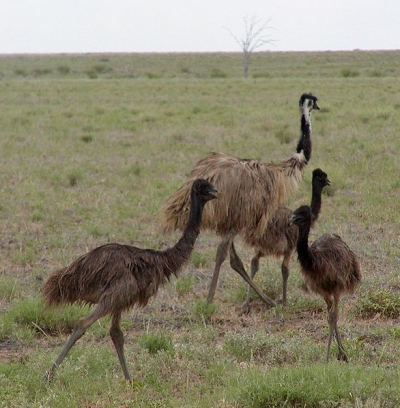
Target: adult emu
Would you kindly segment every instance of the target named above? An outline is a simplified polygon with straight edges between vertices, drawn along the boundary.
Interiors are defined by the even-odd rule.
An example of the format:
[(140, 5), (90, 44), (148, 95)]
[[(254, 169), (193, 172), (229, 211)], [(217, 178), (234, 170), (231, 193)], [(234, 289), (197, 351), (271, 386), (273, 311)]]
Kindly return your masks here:
[(184, 263), (188, 261), (199, 233), (202, 214), (204, 205), (209, 201), (215, 198), (216, 189), (208, 182), (204, 180), (197, 180), (192, 183), (190, 212), (188, 220), (181, 239), (171, 248), (161, 251), (157, 251), (150, 249), (142, 249), (132, 246), (113, 243), (97, 247), (79, 258), (67, 267), (54, 272), (44, 284), (43, 293), (47, 306), (78, 302), (97, 305), (90, 314), (77, 322), (71, 335), (51, 368), (46, 375), (48, 382), (52, 379), (55, 370), (61, 363), (69, 351), (75, 343), (95, 321), (107, 314), (111, 314), (111, 322), (110, 335), (116, 349), (121, 367), (126, 381), (131, 379), (128, 371), (123, 351), (124, 337), (120, 327), (121, 313), (131, 308), (136, 304), (143, 307), (148, 303), (149, 298), (156, 294), (158, 288), (169, 280), (172, 274), (176, 276)]
[[(292, 254), (295, 250), (298, 236), (298, 227), (289, 223), (293, 211), (285, 207), (280, 207), (268, 224), (266, 229), (262, 235), (257, 237), (253, 240), (245, 239), (245, 243), (256, 251), (251, 263), (251, 278), (253, 279), (258, 271), (260, 258), (266, 256), (284, 257), (281, 265), (282, 281), (282, 302), (284, 306), (287, 301), (287, 283), (289, 275), (289, 265)], [(312, 177), (312, 183), (311, 210), (312, 214), (311, 229), (319, 216), (322, 202), (321, 197), (323, 188), (330, 185), (330, 181), (326, 173), (319, 168), (313, 170)], [(245, 314), (250, 312), (250, 287), (249, 285), (245, 302), (243, 306), (242, 310)]]
[(164, 206), (162, 224), (165, 232), (184, 228), (188, 215), (190, 186), (193, 180), (200, 177), (207, 180), (224, 193), (221, 199), (210, 204), (204, 211), (201, 227), (213, 231), (222, 238), (217, 250), (214, 271), (207, 299), (211, 303), (214, 297), (221, 266), (230, 251), (230, 265), (248, 283), (267, 304), (275, 307), (275, 302), (264, 294), (251, 279), (245, 270), (242, 262), (238, 256), (232, 243), (236, 235), (240, 235), (246, 240), (252, 241), (263, 234), (266, 229), (268, 223), (280, 206), (287, 202), (289, 197), (296, 188), (303, 175), (304, 169), (310, 159), (312, 150), (311, 133), (311, 113), (313, 109), (319, 109), (316, 96), (309, 94), (302, 94), (299, 103), (301, 118), (301, 132), (296, 151), (289, 159), (278, 164), (270, 163), (261, 163), (255, 160), (247, 159), (241, 159), (221, 153), (210, 153), (204, 158), (199, 161), (191, 171), (183, 185), (169, 198)]
[(345, 293), (353, 293), (355, 289), (361, 280), (361, 275), (359, 263), (356, 256), (342, 239), (338, 235), (330, 234), (324, 234), (309, 246), (308, 241), (310, 227), (312, 220), (312, 214), (309, 206), (300, 206), (293, 214), (290, 220), (293, 224), (298, 226), (299, 232), (297, 247), (298, 257), (301, 267), (301, 271), (306, 281), (308, 288), (315, 293), (323, 297), (327, 305), (328, 312), (329, 334), (327, 353), (326, 360), (329, 361), (331, 343), (334, 333), (338, 344), (338, 360), (347, 362), (348, 358), (344, 350), (337, 324), (338, 318), (338, 306), (341, 295)]

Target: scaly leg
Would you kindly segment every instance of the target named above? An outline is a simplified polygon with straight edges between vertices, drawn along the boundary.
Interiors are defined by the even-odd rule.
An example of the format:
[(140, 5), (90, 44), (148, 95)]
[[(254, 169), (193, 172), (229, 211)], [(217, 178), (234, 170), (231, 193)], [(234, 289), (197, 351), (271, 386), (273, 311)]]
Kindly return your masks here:
[(216, 257), (214, 270), (212, 279), (207, 298), (207, 303), (212, 303), (215, 293), (219, 277), (220, 269), (227, 256), (229, 246), (235, 235), (235, 233), (231, 232), (224, 236), (221, 242), (218, 247)]
[(251, 287), (261, 298), (264, 302), (270, 306), (276, 306), (276, 302), (264, 294), (261, 290), (252, 280), (245, 270), (242, 262), (238, 256), (235, 249), (234, 245), (232, 240), (230, 248), (230, 265)]
[(124, 337), (120, 327), (121, 315), (120, 311), (112, 315), (112, 320), (110, 329), (109, 333), (114, 344), (124, 376), (126, 380), (130, 381), (131, 379), (128, 371), (126, 362), (123, 349), (124, 347)]
[(100, 303), (94, 310), (91, 314), (77, 322), (72, 333), (65, 344), (61, 352), (55, 361), (51, 369), (47, 372), (45, 376), (46, 380), (50, 382), (53, 378), (55, 370), (61, 363), (70, 350), (76, 342), (76, 341), (80, 339), (89, 327), (96, 321), (108, 313)]
[[(259, 269), (259, 260), (262, 256), (261, 252), (257, 252), (251, 261), (251, 272), (250, 276), (252, 280), (253, 280)], [(248, 285), (246, 299), (242, 307), (242, 313), (247, 314), (251, 313), (250, 312), (250, 301), (251, 287), (252, 286)]]

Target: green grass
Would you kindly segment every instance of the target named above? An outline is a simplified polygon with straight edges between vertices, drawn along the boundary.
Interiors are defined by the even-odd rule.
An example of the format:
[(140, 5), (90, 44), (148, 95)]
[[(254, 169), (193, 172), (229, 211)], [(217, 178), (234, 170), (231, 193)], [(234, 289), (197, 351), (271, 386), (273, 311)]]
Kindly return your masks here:
[[(399, 52), (258, 53), (253, 56), (248, 80), (242, 78), (242, 54), (121, 54), (0, 56), (0, 168), (2, 177), (0, 195), (0, 405), (10, 407), (214, 407), (370, 407), (399, 405), (398, 319), (400, 311), (399, 244), (400, 214), (398, 163), (400, 124), (400, 79)], [(339, 323), (350, 364), (341, 364), (335, 360), (336, 344), (329, 364), (324, 363), (328, 333), (324, 300), (304, 292), (295, 255), (291, 263), (287, 308), (267, 309), (253, 293), (251, 315), (239, 315), (247, 289), (239, 276), (224, 262), (213, 306), (205, 303), (218, 239), (205, 231), (198, 237), (193, 257), (178, 280), (172, 279), (143, 310), (134, 309), (123, 316), (126, 358), (134, 383), (126, 385), (109, 335), (109, 318), (101, 319), (80, 339), (57, 370), (53, 384), (47, 385), (42, 378), (60, 351), (75, 322), (91, 310), (77, 306), (45, 310), (40, 294), (46, 276), (90, 249), (110, 241), (160, 249), (174, 244), (180, 234), (163, 235), (159, 230), (159, 210), (169, 195), (179, 187), (194, 164), (209, 151), (220, 151), (240, 157), (279, 162), (293, 154), (299, 133), (298, 99), (301, 93), (312, 91), (318, 96), (321, 110), (313, 113), (313, 154), (302, 183), (288, 204), (292, 209), (310, 200), (311, 170), (319, 166), (328, 173), (332, 185), (324, 191), (321, 217), (312, 234), (312, 239), (327, 231), (340, 234), (360, 258), (363, 281), (357, 293), (341, 300)], [(256, 282), (271, 298), (281, 297), (280, 260), (262, 258)], [(238, 240), (236, 246), (247, 270), (253, 253)]]

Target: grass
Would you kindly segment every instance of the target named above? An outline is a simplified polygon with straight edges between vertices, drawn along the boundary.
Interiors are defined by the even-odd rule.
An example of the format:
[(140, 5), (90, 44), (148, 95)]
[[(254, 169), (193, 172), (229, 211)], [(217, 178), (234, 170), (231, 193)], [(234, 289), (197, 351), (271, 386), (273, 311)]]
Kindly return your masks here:
[[(0, 141), (2, 182), (0, 188), (0, 406), (65, 407), (225, 407), (393, 407), (399, 405), (398, 325), (400, 309), (399, 247), (400, 211), (398, 171), (400, 86), (399, 52), (258, 53), (253, 56), (248, 80), (241, 77), (241, 54), (156, 54), (30, 55), (0, 56)], [(294, 150), (299, 132), (298, 100), (301, 93), (311, 91), (319, 97), (320, 112), (313, 112), (313, 155), (298, 192), (291, 198), (290, 209), (309, 202), (312, 169), (320, 167), (327, 172), (332, 184), (323, 196), (323, 209), (311, 239), (327, 231), (340, 234), (360, 258), (364, 280), (356, 294), (342, 300), (339, 324), (350, 363), (346, 365), (334, 360), (324, 363), (328, 331), (324, 301), (304, 291), (295, 256), (291, 264), (287, 308), (267, 309), (254, 294), (251, 314), (239, 316), (246, 292), (244, 282), (224, 263), (214, 305), (205, 303), (218, 239), (206, 231), (200, 235), (191, 261), (182, 272), (182, 277), (163, 288), (144, 310), (134, 309), (123, 316), (126, 357), (134, 382), (126, 384), (108, 334), (109, 318), (98, 321), (74, 347), (57, 372), (53, 384), (47, 385), (42, 378), (60, 351), (76, 320), (90, 312), (90, 308), (44, 309), (40, 294), (46, 276), (95, 246), (114, 241), (159, 249), (172, 245), (180, 234), (164, 235), (159, 231), (159, 210), (168, 196), (180, 186), (191, 167), (210, 150), (266, 161), (284, 161)], [(268, 295), (278, 299), (281, 292), (280, 260), (262, 258), (256, 281)], [(237, 249), (248, 271), (253, 253), (238, 240)]]

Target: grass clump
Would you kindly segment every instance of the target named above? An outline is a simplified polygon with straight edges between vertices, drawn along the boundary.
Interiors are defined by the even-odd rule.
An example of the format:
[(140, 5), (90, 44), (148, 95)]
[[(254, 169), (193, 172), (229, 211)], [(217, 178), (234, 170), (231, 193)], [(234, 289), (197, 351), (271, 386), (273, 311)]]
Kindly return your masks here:
[(192, 311), (196, 317), (201, 319), (201, 320), (205, 322), (209, 321), (214, 314), (217, 310), (217, 305), (213, 303), (209, 303), (205, 300), (198, 300), (193, 307)]
[(195, 279), (194, 277), (190, 275), (191, 276), (185, 276), (178, 279), (176, 283), (176, 290), (179, 298), (182, 298), (192, 290), (195, 284)]
[(85, 314), (85, 309), (87, 315), (87, 309), (78, 306), (74, 306), (62, 308), (45, 308), (43, 301), (36, 297), (34, 298), (19, 299), (12, 302), (5, 313), (0, 317), (0, 339), (12, 338), (16, 334), (15, 328), (26, 329), (32, 336), (65, 333), (71, 332), (77, 320)]
[[(363, 403), (368, 401), (367, 406), (380, 406), (380, 401), (387, 398), (387, 394), (390, 394), (389, 399), (394, 407), (399, 401), (400, 393), (392, 388), (396, 380), (382, 368), (376, 371), (363, 368), (344, 365), (339, 366), (335, 364), (314, 365), (292, 368), (272, 369), (267, 371), (263, 371), (257, 368), (251, 368), (238, 379), (239, 387), (236, 398), (239, 407), (243, 408), (286, 407), (311, 407), (364, 406)], [(373, 401), (377, 405), (371, 405)], [(384, 385), (385, 380), (389, 383)]]
[(380, 290), (370, 291), (359, 296), (358, 303), (356, 307), (357, 313), (364, 318), (370, 318), (374, 317), (379, 314), (380, 315), (389, 318), (398, 318), (400, 315), (400, 293), (394, 292), (384, 289)]
[(174, 354), (174, 347), (172, 341), (172, 337), (166, 335), (162, 333), (156, 333), (152, 334), (142, 334), (138, 340), (141, 347), (145, 349), (151, 354), (156, 354), (159, 352), (164, 351), (170, 354)]

